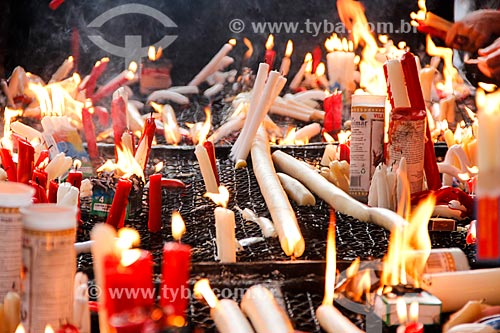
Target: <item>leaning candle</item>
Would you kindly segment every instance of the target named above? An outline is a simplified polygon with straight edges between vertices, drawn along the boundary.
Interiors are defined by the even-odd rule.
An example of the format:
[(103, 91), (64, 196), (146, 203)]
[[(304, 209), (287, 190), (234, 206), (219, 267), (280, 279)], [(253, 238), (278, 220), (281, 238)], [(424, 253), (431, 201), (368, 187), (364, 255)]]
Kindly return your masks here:
[(41, 186), (45, 189), (47, 189), (47, 181), (48, 177), (47, 173), (44, 169), (43, 166), (42, 167), (38, 167), (33, 171), (32, 180), (33, 181)]
[(112, 204), (107, 217), (106, 223), (116, 228), (120, 228), (123, 227), (127, 208), (128, 202), (128, 197), (130, 193), (132, 186), (132, 181), (127, 178), (120, 178), (118, 182)]
[(150, 232), (157, 232), (161, 230), (162, 224), (162, 188), (161, 184), (162, 176), (160, 173), (155, 173), (149, 177), (149, 192), (148, 197), (149, 201), (148, 224), (148, 228)]
[(99, 161), (99, 152), (97, 147), (97, 143), (94, 123), (92, 117), (94, 112), (90, 101), (87, 101), (82, 109), (82, 123), (87, 144), (87, 150), (92, 163), (95, 163)]
[(156, 127), (155, 119), (152, 116), (147, 118), (143, 132), (138, 144), (138, 146), (134, 156), (136, 160), (143, 170), (145, 169), (149, 158), (150, 153), (153, 140), (155, 135)]
[(7, 179), (12, 182), (16, 182), (17, 180), (17, 167), (15, 163), (13, 162), (12, 153), (9, 149), (5, 148), (1, 147), (3, 148), (0, 148), (0, 159), (4, 170), (6, 171), (7, 175)]
[(17, 177), (17, 181), (23, 183), (27, 184), (30, 179), (31, 181), (33, 171), (34, 159), (34, 149), (30, 142), (24, 139), (20, 138), (18, 140), (19, 147), (18, 145), (18, 162)]
[(301, 84), (304, 77), (306, 68), (308, 64), (308, 63), (312, 61), (312, 54), (308, 52), (305, 56), (304, 61), (299, 70), (294, 77), (291, 82), (289, 86), (290, 90), (296, 90), (300, 85)]
[(93, 68), (89, 77), (84, 87), (81, 88), (85, 89), (85, 93), (86, 97), (90, 97), (93, 95), (97, 81), (102, 74), (103, 74), (106, 69), (109, 62), (109, 58), (103, 58), (99, 61), (97, 61)]
[[(247, 319), (243, 314), (238, 305), (235, 301), (229, 299), (219, 300), (213, 292), (207, 279), (201, 279), (195, 284), (194, 289), (195, 296), (202, 298), (206, 301), (211, 309), (210, 311), (210, 315), (220, 333), (252, 333), (254, 332)], [(273, 330), (269, 330), (266, 332), (280, 333)]]
[(272, 69), (274, 64), (276, 53), (273, 49), (274, 45), (274, 37), (271, 33), (266, 41), (265, 48), (266, 50), (265, 55), (264, 62), (268, 64), (270, 69)]
[(216, 161), (215, 148), (213, 142), (212, 142), (208, 140), (204, 142), (203, 143), (203, 147), (204, 146), (207, 152), (214, 175), (216, 179), (217, 185), (218, 187), (220, 184), (219, 174), (218, 171)]
[(290, 68), (291, 63), (291, 59), (290, 58), (292, 54), (293, 50), (293, 44), (292, 40), (288, 40), (284, 56), (281, 63), (280, 70), (281, 75), (286, 76), (287, 76)]
[(179, 242), (167, 242), (164, 246), (163, 250), (162, 271), (162, 276), (160, 294), (160, 304), (166, 316), (166, 322), (167, 326), (184, 326), (186, 322), (186, 310), (189, 303), (188, 293), (189, 289), (188, 283), (191, 259), (191, 247), (185, 244), (180, 243), (180, 238), (182, 235), (182, 231), (177, 231), (174, 227), (182, 218), (178, 212), (172, 213), (172, 232), (175, 239), (179, 240)]
[(48, 202), (51, 203), (57, 203), (57, 196), (59, 184), (54, 180), (52, 180), (49, 182), (48, 195)]
[(219, 51), (210, 61), (191, 81), (187, 86), (197, 86), (201, 84), (208, 76), (216, 71), (218, 67), (221, 60), (232, 50), (234, 45), (236, 45), (236, 39), (231, 39), (225, 44), (223, 46)]
[(199, 164), (200, 170), (202, 174), (206, 189), (207, 192), (218, 193), (217, 179), (216, 179), (208, 153), (206, 149), (203, 145), (197, 145), (195, 149), (195, 154)]
[(113, 134), (115, 146), (115, 155), (116, 153), (116, 149), (121, 146), (121, 141), (122, 135), (125, 131), (127, 127), (127, 94), (124, 88), (118, 88), (113, 94), (111, 105), (111, 111)]
[[(124, 85), (130, 84), (134, 80), (135, 76), (135, 72), (129, 69), (123, 72), (103, 86), (93, 95), (92, 94), (91, 100), (94, 105), (98, 102), (103, 98), (108, 96), (119, 88)], [(131, 63), (131, 67), (132, 65), (134, 63)]]

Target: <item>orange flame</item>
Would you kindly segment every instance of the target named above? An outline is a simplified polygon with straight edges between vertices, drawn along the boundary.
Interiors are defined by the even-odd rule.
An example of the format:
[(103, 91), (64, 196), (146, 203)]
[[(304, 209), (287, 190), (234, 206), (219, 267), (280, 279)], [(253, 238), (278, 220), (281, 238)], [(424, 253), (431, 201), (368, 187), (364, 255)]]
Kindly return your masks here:
[(3, 148), (6, 148), (12, 151), (13, 147), (13, 143), (11, 137), (12, 133), (11, 126), (11, 122), (12, 124), (14, 118), (17, 117), (22, 116), (23, 112), (22, 110), (18, 109), (12, 109), (8, 107), (5, 107), (4, 114), (4, 124), (2, 136), (0, 143)]
[(324, 75), (325, 73), (325, 64), (322, 62), (320, 62), (317, 67), (316, 70), (315, 74), (319, 77)]
[(336, 244), (335, 233), (336, 223), (335, 212), (332, 210), (330, 213), (330, 219), (328, 229), (327, 238), (326, 261), (325, 286), (325, 292), (323, 301), (322, 305), (333, 305), (336, 277)]
[(201, 126), (193, 126), (192, 129), (195, 129), (193, 134), (192, 132), (192, 139), (194, 144), (201, 144), (206, 141), (206, 140), (211, 129), (211, 110), (209, 106), (208, 106), (204, 109), (206, 117), (204, 124), (203, 122)]
[(123, 267), (127, 267), (135, 263), (141, 256), (141, 250), (137, 249), (128, 249), (130, 250), (126, 250), (121, 254), (120, 263)]
[(233, 38), (229, 40), (228, 43), (229, 44), (234, 47), (236, 44), (237, 43), (235, 38)]
[(384, 267), (381, 279), (382, 284), (388, 286), (393, 286), (401, 283), (406, 284), (406, 277), (409, 276), (412, 280), (415, 287), (419, 287), (427, 259), (431, 249), (431, 243), (428, 231), (428, 222), (434, 209), (436, 198), (430, 194), (427, 198), (423, 199), (412, 213), (409, 223), (406, 227), (395, 228), (391, 233), (387, 255), (384, 259)]
[(290, 57), (292, 55), (293, 51), (293, 42), (292, 40), (288, 40), (286, 47), (285, 53), (285, 57)]
[(127, 178), (133, 175), (135, 175), (144, 180), (144, 173), (142, 168), (135, 158), (131, 150), (127, 147), (116, 146), (117, 156), (117, 160), (115, 164), (112, 160), (107, 160), (102, 166), (97, 169), (97, 172), (101, 172), (105, 171), (109, 172), (114, 171), (116, 176)]
[(274, 36), (271, 34), (269, 34), (268, 38), (265, 45), (266, 50), (272, 50), (274, 46)]
[(212, 200), (215, 204), (219, 205), (224, 208), (227, 208), (227, 205), (230, 197), (228, 189), (224, 186), (222, 185), (218, 188), (220, 193), (216, 193), (206, 192), (203, 197), (207, 197)]
[(184, 221), (182, 217), (178, 211), (173, 211), (171, 221), (172, 235), (175, 241), (180, 241), (182, 237), (185, 233), (186, 231), (186, 227)]
[(213, 308), (217, 305), (219, 301), (217, 297), (214, 293), (210, 286), (208, 279), (202, 279), (198, 281), (197, 281), (194, 286), (193, 291), (196, 298), (203, 298), (211, 308)]
[(248, 38), (244, 37), (243, 40), (244, 45), (248, 48), (244, 55), (244, 59), (248, 59), (252, 56), (253, 52), (253, 46), (251, 42)]
[(431, 56), (437, 56), (443, 59), (444, 63), (443, 69), (444, 83), (444, 91), (448, 93), (453, 93), (453, 84), (459, 78), (457, 69), (453, 65), (453, 50), (450, 48), (441, 47), (437, 47), (430, 36), (431, 35), (427, 35), (426, 40), (426, 49), (427, 53)]

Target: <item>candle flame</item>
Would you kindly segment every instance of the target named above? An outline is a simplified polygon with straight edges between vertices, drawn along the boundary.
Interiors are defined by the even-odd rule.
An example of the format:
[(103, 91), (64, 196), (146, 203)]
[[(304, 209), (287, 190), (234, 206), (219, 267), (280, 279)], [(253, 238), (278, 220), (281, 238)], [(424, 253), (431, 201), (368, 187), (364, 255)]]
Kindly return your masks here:
[(392, 230), (389, 243), (389, 247), (384, 262), (381, 280), (382, 285), (387, 286), (393, 286), (401, 283), (405, 285), (407, 276), (411, 277), (414, 286), (418, 288), (420, 283), (431, 248), (431, 243), (428, 230), (428, 222), (433, 212), (436, 200), (435, 196), (431, 194), (420, 202), (416, 208), (412, 213), (407, 226), (397, 227)]
[(151, 105), (155, 111), (161, 114), (161, 118), (164, 126), (164, 135), (167, 142), (169, 144), (177, 145), (181, 140), (181, 136), (179, 128), (176, 117), (175, 112), (171, 106), (167, 104), (168, 105), (161, 105), (151, 101)]
[(122, 252), (120, 263), (123, 267), (127, 267), (133, 264), (141, 257), (142, 253), (140, 249), (130, 249)]
[(158, 60), (156, 58), (156, 51), (155, 46), (151, 45), (150, 47), (149, 45), (148, 52), (148, 58), (150, 61), (154, 61)]
[(396, 307), (399, 323), (404, 324), (408, 321), (407, 314), (407, 306), (405, 301), (402, 297), (398, 297), (396, 301)]
[(426, 41), (426, 52), (431, 56), (437, 56), (443, 59), (444, 64), (443, 68), (444, 84), (443, 88), (445, 92), (453, 93), (453, 84), (459, 77), (457, 69), (453, 65), (453, 51), (451, 48), (441, 47), (436, 46), (431, 37), (427, 34)]
[(73, 166), (75, 170), (77, 170), (81, 168), (82, 164), (82, 163), (79, 159), (75, 159), (73, 163)]
[(327, 237), (326, 262), (325, 285), (325, 293), (323, 301), (323, 305), (333, 305), (336, 277), (336, 247), (335, 230), (336, 226), (335, 211), (331, 208)]
[[(479, 82), (478, 85), (480, 88), (489, 93), (490, 93), (494, 92), (497, 88), (497, 85), (490, 83)], [(465, 108), (469, 109), (466, 107), (465, 107)]]
[(185, 233), (186, 232), (186, 228), (185, 223), (181, 215), (178, 211), (174, 211), (172, 214), (172, 220), (171, 218), (172, 228), (172, 235), (175, 241), (180, 241), (182, 237)]
[(312, 72), (312, 68), (313, 62), (311, 61), (313, 60), (309, 61), (306, 63), (305, 72), (310, 74)]
[(50, 324), (47, 324), (44, 331), (46, 333), (54, 333), (54, 330)]
[(192, 129), (194, 129), (192, 136), (193, 142), (195, 144), (201, 144), (206, 141), (206, 140), (211, 129), (211, 109), (208, 105), (204, 110), (205, 112), (205, 119), (204, 123), (200, 126), (193, 126)]
[(419, 316), (419, 303), (415, 301), (414, 301), (412, 302), (411, 302), (409, 310), (409, 320), (412, 322), (418, 322)]
[(128, 178), (134, 174), (143, 180), (144, 180), (144, 173), (142, 168), (135, 158), (132, 152), (129, 147), (116, 146), (117, 156), (117, 162), (114, 164), (112, 160), (107, 160), (102, 166), (97, 169), (97, 172), (101, 172), (105, 171), (110, 172), (114, 170), (115, 176), (120, 176), (124, 178)]
[(347, 131), (342, 130), (337, 134), (338, 136), (338, 140), (339, 144), (347, 144), (350, 139), (351, 135), (351, 131), (347, 130)]
[(323, 132), (323, 136), (326, 142), (331, 143), (335, 142), (335, 140), (329, 133), (325, 132)]
[(162, 161), (160, 162), (158, 162), (155, 166), (155, 168), (154, 166), (155, 173), (159, 173), (163, 168), (164, 166), (164, 162)]
[(21, 322), (17, 327), (15, 331), (15, 333), (24, 333), (26, 332), (24, 327)]
[(245, 60), (249, 59), (252, 56), (253, 52), (253, 46), (251, 42), (248, 38), (244, 37), (243, 40), (244, 45), (249, 49), (245, 52), (244, 57)]
[(346, 270), (346, 277), (349, 278), (350, 278), (356, 275), (359, 270), (360, 264), (360, 259), (361, 258), (357, 257)]
[(133, 61), (131, 62), (130, 63), (128, 67), (128, 71), (132, 72), (134, 74), (137, 72), (138, 66), (137, 62)]
[(199, 279), (201, 280), (197, 281), (193, 288), (193, 290), (195, 297), (199, 299), (203, 298), (211, 308), (215, 307), (219, 301), (217, 297), (214, 293), (210, 286), (208, 279)]
[(286, 47), (285, 53), (285, 57), (290, 57), (292, 55), (293, 51), (293, 42), (292, 40), (288, 40)]
[(268, 38), (265, 45), (266, 50), (272, 50), (274, 46), (274, 36), (271, 34), (269, 34)]
[(320, 62), (317, 67), (315, 73), (317, 77), (321, 77), (322, 76), (325, 74), (325, 64), (322, 62)]
[(308, 54), (307, 52), (304, 58), (304, 63), (312, 62), (312, 55), (309, 51)]
[(41, 161), (37, 168), (41, 170), (44, 170), (48, 164), (50, 160), (49, 157), (47, 157), (42, 161)]
[(228, 43), (229, 44), (233, 46), (233, 47), (235, 46), (237, 42), (235, 38), (233, 38), (229, 40)]
[(227, 205), (230, 197), (228, 189), (224, 186), (222, 185), (217, 189), (219, 189), (219, 193), (215, 193), (207, 192), (204, 194), (204, 197), (208, 197), (209, 198), (216, 204), (224, 208), (227, 208)]
[(118, 232), (118, 237), (115, 243), (115, 246), (120, 252), (130, 249), (134, 246), (138, 246), (140, 243), (140, 236), (137, 230), (131, 228), (125, 227), (121, 228)]

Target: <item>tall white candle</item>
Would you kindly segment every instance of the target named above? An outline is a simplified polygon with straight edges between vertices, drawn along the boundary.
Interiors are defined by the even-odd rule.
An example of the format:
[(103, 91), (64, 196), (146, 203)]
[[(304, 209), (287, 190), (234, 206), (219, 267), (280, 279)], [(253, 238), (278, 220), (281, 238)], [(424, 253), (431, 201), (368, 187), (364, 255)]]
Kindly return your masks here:
[(323, 304), (317, 309), (316, 314), (322, 328), (328, 333), (346, 332), (353, 333), (359, 333), (363, 332), (339, 311), (332, 305), (328, 304)]
[(253, 333), (254, 331), (250, 325), (247, 319), (243, 314), (240, 309), (238, 305), (235, 301), (228, 299), (223, 299), (218, 302), (215, 307), (211, 308), (210, 314), (217, 328), (220, 333)]
[(198, 161), (201, 173), (205, 184), (206, 190), (208, 192), (214, 193), (218, 193), (218, 188), (216, 178), (212, 168), (208, 154), (204, 146), (198, 144), (195, 149), (195, 154)]
[(214, 212), (215, 213), (216, 235), (216, 240), (218, 255), (219, 260), (223, 263), (232, 263), (236, 262), (236, 249), (235, 226), (235, 219), (234, 212), (228, 209), (220, 207), (217, 207)]
[(231, 40), (227, 43), (221, 48), (218, 52), (209, 62), (191, 81), (187, 86), (197, 86), (201, 84), (209, 75), (218, 70), (219, 64), (228, 53), (233, 49), (233, 45), (235, 44), (235, 40)]

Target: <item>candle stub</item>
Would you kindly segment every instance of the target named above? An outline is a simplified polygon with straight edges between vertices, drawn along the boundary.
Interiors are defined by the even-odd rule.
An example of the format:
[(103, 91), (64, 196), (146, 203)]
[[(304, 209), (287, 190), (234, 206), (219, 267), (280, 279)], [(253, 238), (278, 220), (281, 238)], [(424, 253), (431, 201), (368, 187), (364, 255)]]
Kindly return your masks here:
[(0, 182), (0, 249), (2, 253), (2, 268), (0, 271), (0, 300), (3, 300), (8, 291), (19, 290), (20, 284), (20, 275), (22, 260), (21, 247), (22, 249), (22, 223), (19, 208), (30, 205), (32, 201), (32, 197), (35, 190), (31, 187), (23, 184), (11, 182)]
[(22, 309), (22, 322), (28, 332), (43, 332), (47, 323), (57, 328), (60, 323), (68, 318), (73, 318), (72, 312), (73, 308), (74, 276), (76, 270), (75, 253), (73, 244), (76, 236), (76, 208), (59, 206), (52, 204), (40, 204), (27, 208), (21, 208), (23, 223), (23, 247), (22, 252), (24, 277), (23, 275)]
[(385, 108), (385, 96), (371, 95), (353, 95), (351, 109), (351, 122), (350, 169), (350, 182), (349, 191), (352, 196), (361, 201), (367, 202), (371, 179), (378, 164), (384, 161), (384, 130)]

